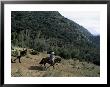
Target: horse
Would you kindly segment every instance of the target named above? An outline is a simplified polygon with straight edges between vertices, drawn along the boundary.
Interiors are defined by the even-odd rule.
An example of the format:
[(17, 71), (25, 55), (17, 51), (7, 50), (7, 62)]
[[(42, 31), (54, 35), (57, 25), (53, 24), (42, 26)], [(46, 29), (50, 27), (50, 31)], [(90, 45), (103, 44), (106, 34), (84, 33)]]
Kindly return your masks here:
[(21, 60), (21, 54), (20, 56), (17, 56), (15, 60), (14, 58), (14, 64), (17, 58), (19, 61), (20, 64), (21, 62), (20, 58)]
[(21, 60), (20, 60), (23, 55), (24, 57), (27, 53), (27, 48), (26, 50), (20, 51), (20, 55), (17, 56), (16, 59), (14, 59), (14, 63), (16, 60), (17, 59), (19, 59), (19, 63), (21, 63)]
[(39, 64), (43, 64), (45, 67), (46, 63), (50, 64), (51, 67), (52, 65), (54, 69), (55, 62), (56, 63), (60, 63), (61, 62), (61, 58), (57, 57), (55, 57), (54, 62), (49, 60), (49, 58), (47, 56), (46, 58), (42, 58), (42, 59), (39, 63)]
[(26, 49), (22, 51), (20, 51), (20, 55), (23, 56), (25, 56), (27, 53), (27, 49)]

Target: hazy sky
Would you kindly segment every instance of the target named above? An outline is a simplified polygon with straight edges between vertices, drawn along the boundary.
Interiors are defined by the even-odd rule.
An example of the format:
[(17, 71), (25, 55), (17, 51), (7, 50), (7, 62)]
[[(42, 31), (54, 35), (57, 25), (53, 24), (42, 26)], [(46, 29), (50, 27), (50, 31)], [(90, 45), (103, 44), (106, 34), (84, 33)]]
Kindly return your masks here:
[(60, 11), (61, 14), (65, 17), (72, 20), (81, 25), (84, 27), (93, 34), (95, 35), (99, 35), (100, 33), (100, 16), (99, 12), (90, 12), (92, 11), (88, 12), (88, 11), (83, 12), (85, 11), (80, 12), (82, 11), (78, 12), (69, 12), (65, 11), (64, 13), (64, 11)]

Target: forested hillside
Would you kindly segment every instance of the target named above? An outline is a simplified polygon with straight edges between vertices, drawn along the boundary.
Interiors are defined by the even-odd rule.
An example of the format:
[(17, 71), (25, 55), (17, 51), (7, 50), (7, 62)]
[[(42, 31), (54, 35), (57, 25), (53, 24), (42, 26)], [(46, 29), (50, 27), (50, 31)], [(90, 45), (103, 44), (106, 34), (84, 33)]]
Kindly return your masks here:
[[(47, 52), (52, 50), (55, 51), (56, 55), (58, 55), (65, 59), (70, 59), (77, 58), (80, 60), (84, 60), (95, 63), (95, 64), (100, 65), (100, 36), (94, 36), (86, 29), (73, 21), (66, 18), (56, 11), (12, 11), (11, 14), (11, 40), (12, 46), (30, 48), (36, 50), (40, 52), (47, 51)], [(92, 24), (91, 25), (92, 27)]]

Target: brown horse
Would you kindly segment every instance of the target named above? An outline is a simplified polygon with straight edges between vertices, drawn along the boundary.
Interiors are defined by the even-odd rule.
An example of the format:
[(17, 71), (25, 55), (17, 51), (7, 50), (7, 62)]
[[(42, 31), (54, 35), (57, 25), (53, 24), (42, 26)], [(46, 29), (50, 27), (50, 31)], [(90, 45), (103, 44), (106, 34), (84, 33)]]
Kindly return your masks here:
[(49, 60), (49, 58), (47, 56), (46, 58), (42, 58), (42, 59), (39, 64), (43, 64), (45, 66), (46, 63), (51, 64), (49, 65), (54, 67), (52, 68), (54, 68), (55, 63), (60, 63), (61, 62), (61, 58), (57, 57), (54, 59), (54, 62)]

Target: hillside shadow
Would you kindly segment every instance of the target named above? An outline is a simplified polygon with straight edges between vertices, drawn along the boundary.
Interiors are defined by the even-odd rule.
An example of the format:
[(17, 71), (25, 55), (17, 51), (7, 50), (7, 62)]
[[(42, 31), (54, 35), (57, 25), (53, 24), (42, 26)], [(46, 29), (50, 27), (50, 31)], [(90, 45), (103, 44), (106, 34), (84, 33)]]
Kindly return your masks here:
[(40, 66), (31, 66), (27, 69), (31, 70), (35, 70), (44, 71), (46, 70), (46, 67)]

